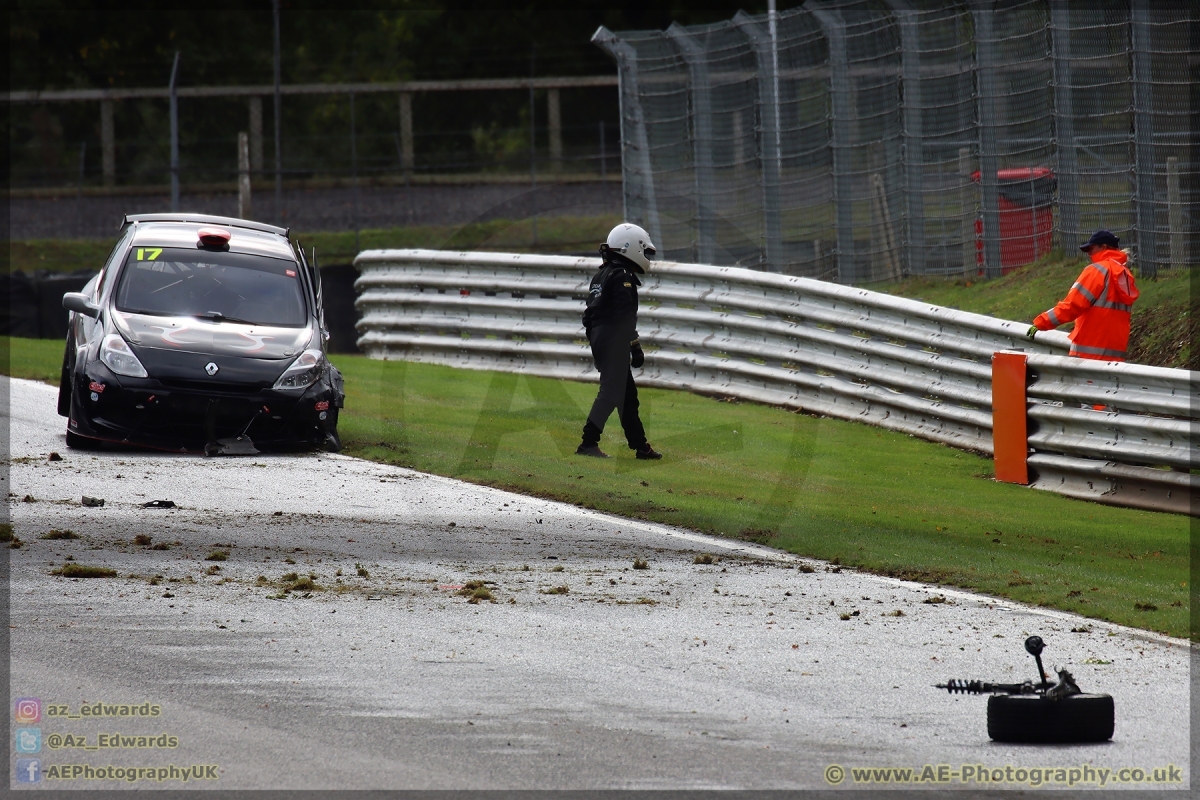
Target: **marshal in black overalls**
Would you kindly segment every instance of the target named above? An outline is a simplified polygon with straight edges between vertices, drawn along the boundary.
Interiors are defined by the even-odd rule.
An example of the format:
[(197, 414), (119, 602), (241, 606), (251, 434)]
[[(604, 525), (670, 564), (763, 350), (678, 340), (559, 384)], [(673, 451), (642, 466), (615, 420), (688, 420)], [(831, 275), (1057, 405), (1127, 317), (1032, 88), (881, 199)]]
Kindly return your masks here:
[(600, 374), (600, 387), (584, 427), (580, 450), (597, 447), (605, 425), (613, 410), (617, 411), (630, 449), (652, 454), (639, 414), (639, 399), (630, 364), (641, 367), (643, 355), (638, 341), (637, 324), (639, 275), (645, 273), (638, 265), (616, 253), (607, 253), (605, 263), (592, 279), (583, 320), (595, 365)]

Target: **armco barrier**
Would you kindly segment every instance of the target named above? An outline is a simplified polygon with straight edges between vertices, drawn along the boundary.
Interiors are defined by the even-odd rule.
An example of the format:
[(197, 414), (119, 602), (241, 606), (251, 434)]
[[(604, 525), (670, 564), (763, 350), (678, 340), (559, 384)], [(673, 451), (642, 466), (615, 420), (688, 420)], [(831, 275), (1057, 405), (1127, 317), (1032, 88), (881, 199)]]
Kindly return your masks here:
[[(1076, 420), (1098, 412), (1052, 406), (1055, 391), (1074, 403), (1072, 368), (1082, 362), (1062, 357), (1069, 345), (1065, 333), (1040, 333), (1034, 343), (1024, 337), (1028, 325), (821, 281), (729, 267), (657, 262), (643, 280), (639, 333), (647, 353), (646, 366), (637, 373), (639, 384), (743, 398), (881, 426), (950, 445), (992, 454), (992, 356), (998, 351), (1023, 351), (1034, 364), (1066, 364), (1059, 373), (1046, 366), (1041, 388), (1030, 388), (1030, 398), (1045, 398), (1044, 408), (1029, 411), (1037, 429), (1028, 441), (1037, 448), (1039, 439), (1084, 472), (1111, 461), (1113, 450), (1096, 440), (1074, 439)], [(599, 258), (412, 250), (378, 250), (358, 254), (359, 349), (370, 356), (583, 380), (597, 380), (580, 319), (589, 280), (599, 265)], [(1187, 429), (1188, 422), (1152, 419), (1151, 415), (1187, 416), (1191, 396), (1164, 387), (1162, 380), (1122, 392), (1136, 406), (1119, 406), (1122, 429), (1159, 430), (1159, 422)], [(1175, 464), (1190, 458), (1190, 440), (1164, 439), (1165, 429), (1156, 434), (1144, 452), (1122, 439), (1127, 464)], [(1032, 485), (1080, 495), (1076, 483), (1039, 480)], [(1088, 368), (1160, 372), (1189, 377), (1187, 372), (1108, 364)], [(1112, 501), (1103, 482), (1092, 475), (1087, 497)], [(1079, 397), (1103, 396), (1102, 383), (1079, 388)], [(1029, 459), (1030, 468), (1058, 475), (1060, 467)], [(1072, 426), (1056, 434), (1046, 419)], [(1167, 480), (1178, 480), (1172, 473), (1154, 469)]]
[[(1195, 434), (1200, 403), (1197, 372), (1054, 356), (996, 353), (994, 364), (994, 438), (998, 479), (1114, 504), (1194, 514), (1200, 510), (1191, 466), (1200, 463)], [(1023, 419), (1003, 414), (1001, 409), (1017, 405), (1025, 410)]]

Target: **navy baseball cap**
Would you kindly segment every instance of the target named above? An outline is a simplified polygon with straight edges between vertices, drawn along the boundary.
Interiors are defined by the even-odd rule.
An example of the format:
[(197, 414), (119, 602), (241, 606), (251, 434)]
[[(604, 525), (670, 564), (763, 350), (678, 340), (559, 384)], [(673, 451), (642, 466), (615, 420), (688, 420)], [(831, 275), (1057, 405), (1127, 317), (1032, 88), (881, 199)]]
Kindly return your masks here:
[(1079, 247), (1080, 250), (1086, 252), (1089, 247), (1097, 245), (1108, 246), (1114, 248), (1119, 247), (1119, 238), (1108, 230), (1098, 230), (1092, 235), (1088, 241)]

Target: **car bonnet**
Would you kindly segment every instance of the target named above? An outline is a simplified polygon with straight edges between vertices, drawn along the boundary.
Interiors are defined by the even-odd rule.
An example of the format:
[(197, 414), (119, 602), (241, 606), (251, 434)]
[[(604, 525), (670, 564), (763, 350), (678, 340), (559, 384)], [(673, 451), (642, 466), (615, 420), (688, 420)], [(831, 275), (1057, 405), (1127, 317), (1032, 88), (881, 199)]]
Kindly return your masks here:
[(187, 316), (161, 316), (121, 312), (114, 309), (111, 317), (118, 330), (133, 345), (153, 349), (261, 359), (283, 359), (297, 355), (305, 349), (315, 337), (311, 324), (303, 327), (282, 327), (211, 321)]

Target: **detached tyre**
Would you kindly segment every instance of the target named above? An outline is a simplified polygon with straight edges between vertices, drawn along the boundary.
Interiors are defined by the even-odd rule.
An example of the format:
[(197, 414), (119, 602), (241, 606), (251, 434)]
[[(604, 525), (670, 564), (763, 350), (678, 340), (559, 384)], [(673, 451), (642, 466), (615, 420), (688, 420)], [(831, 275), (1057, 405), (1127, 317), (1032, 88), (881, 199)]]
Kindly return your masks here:
[(988, 736), (995, 741), (1021, 743), (1063, 743), (1102, 742), (1111, 739), (1114, 731), (1114, 706), (1112, 696), (1105, 694), (1076, 694), (1056, 700), (1048, 699), (1040, 695), (1016, 695), (998, 694), (989, 696), (987, 714)]

